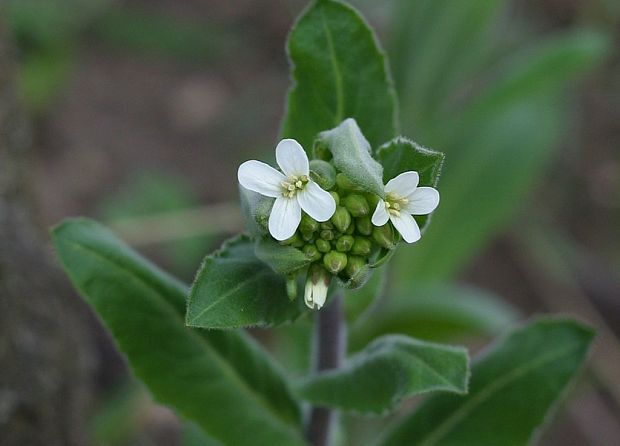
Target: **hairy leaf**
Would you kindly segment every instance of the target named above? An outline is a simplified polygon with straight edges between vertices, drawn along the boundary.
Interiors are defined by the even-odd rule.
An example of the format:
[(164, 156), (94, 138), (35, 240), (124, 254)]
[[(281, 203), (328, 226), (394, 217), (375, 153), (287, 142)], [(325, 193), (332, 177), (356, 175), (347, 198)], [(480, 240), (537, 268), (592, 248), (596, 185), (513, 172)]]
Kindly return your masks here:
[(255, 326), (271, 326), (296, 319), (305, 308), (300, 299), (292, 302), (287, 297), (284, 278), (275, 272), (255, 255), (254, 244), (248, 236), (238, 236), (225, 243), (219, 251), (206, 257), (199, 270), (190, 291), (187, 304), (186, 322), (188, 326), (207, 328), (233, 328)]
[(395, 95), (385, 56), (369, 26), (355, 9), (341, 2), (329, 0), (319, 0), (311, 3), (298, 20), (290, 34), (287, 47), (292, 69), (293, 85), (288, 95), (287, 110), (283, 125), (283, 137), (295, 138), (306, 148), (311, 147), (315, 137), (320, 131), (337, 126), (347, 117), (356, 119), (374, 148), (397, 134), (396, 104)]
[[(52, 233), (55, 246), (62, 263), (73, 283), (111, 332), (119, 348), (126, 356), (133, 371), (148, 387), (157, 401), (172, 407), (185, 417), (196, 422), (208, 435), (225, 444), (245, 445), (266, 444), (303, 445), (298, 429), (299, 409), (289, 392), (286, 381), (264, 351), (243, 332), (221, 331), (204, 332), (186, 327), (183, 320), (187, 288), (130, 249), (102, 226), (88, 219), (71, 219), (56, 227)], [(237, 422), (241, 413), (244, 423)]]
[(431, 391), (446, 391), (462, 394), (466, 392), (469, 373), (467, 352), (464, 348), (441, 345), (417, 340), (405, 336), (393, 335), (377, 339), (360, 352), (351, 357), (342, 368), (323, 372), (305, 379), (298, 388), (298, 393), (305, 399), (313, 403), (366, 414), (381, 414), (395, 407), (402, 399), (413, 395)]
[(521, 446), (529, 443), (539, 427), (547, 420), (548, 414), (581, 367), (593, 337), (592, 329), (571, 320), (541, 318), (515, 330), (506, 336), (474, 365), (468, 395), (464, 397), (437, 395), (428, 399), (414, 412), (398, 423), (380, 444), (384, 446), (430, 446), (434, 445), (483, 446)]
[(311, 259), (306, 256), (303, 252), (293, 246), (285, 245), (284, 246), (270, 239), (262, 238), (256, 241), (255, 248), (255, 253), (258, 258), (269, 265), (276, 273), (287, 275), (297, 271), (307, 266), (311, 263)]

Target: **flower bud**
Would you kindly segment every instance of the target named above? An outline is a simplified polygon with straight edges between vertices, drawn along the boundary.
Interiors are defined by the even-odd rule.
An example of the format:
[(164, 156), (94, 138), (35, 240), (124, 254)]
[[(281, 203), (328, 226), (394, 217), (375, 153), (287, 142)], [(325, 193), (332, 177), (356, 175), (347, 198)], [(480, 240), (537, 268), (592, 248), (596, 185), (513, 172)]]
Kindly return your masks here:
[(321, 188), (325, 190), (329, 190), (333, 188), (336, 182), (336, 172), (334, 168), (331, 164), (326, 161), (318, 159), (310, 161), (310, 176)]
[(330, 229), (330, 230), (334, 228), (333, 224), (329, 221), (325, 221), (327, 222), (322, 222), (320, 225), (320, 229)]
[(320, 140), (316, 140), (313, 147), (313, 151), (316, 158), (325, 161), (330, 161), (332, 158), (332, 154), (325, 143)]
[(313, 233), (311, 233), (301, 232), (301, 238), (306, 242), (311, 242), (313, 241), (315, 237)]
[(331, 280), (330, 276), (324, 268), (317, 264), (313, 264), (308, 271), (304, 293), (304, 301), (307, 306), (312, 309), (319, 309), (325, 304), (330, 281)]
[(326, 269), (333, 274), (337, 274), (345, 268), (347, 264), (347, 255), (344, 253), (336, 251), (331, 251), (323, 256), (323, 263)]
[(353, 217), (360, 217), (365, 216), (369, 214), (369, 206), (367, 201), (364, 196), (357, 194), (351, 194), (344, 198), (343, 201), (344, 205)]
[(334, 214), (331, 218), (331, 221), (337, 230), (341, 232), (345, 232), (351, 223), (351, 215), (344, 206), (338, 206)]
[(368, 216), (363, 216), (365, 217), (360, 217), (355, 220), (355, 224), (357, 229), (360, 234), (368, 236), (372, 234), (373, 226), (371, 222), (371, 218)]
[(348, 277), (354, 277), (360, 270), (366, 266), (366, 259), (358, 256), (350, 255), (348, 259), (347, 265), (345, 271)]
[(319, 226), (319, 223), (308, 215), (303, 213), (299, 227), (300, 231), (305, 234), (309, 233), (310, 234), (311, 234), (318, 230)]
[(296, 299), (297, 295), (297, 281), (295, 276), (293, 275), (292, 275), (287, 277), (286, 284), (286, 289), (288, 298), (292, 301)]
[(388, 223), (380, 227), (373, 227), (372, 237), (375, 242), (382, 247), (389, 249), (393, 249), (395, 246), (395, 239), (393, 230), (391, 224)]
[(300, 248), (306, 244), (297, 231), (293, 236), (286, 240), (279, 242), (282, 245), (290, 245), (296, 248)]
[(352, 247), (354, 243), (354, 239), (352, 236), (348, 235), (344, 235), (340, 237), (339, 237), (336, 242), (336, 249), (341, 252), (348, 252)]
[(352, 235), (355, 231), (356, 226), (353, 220), (345, 232), (346, 235)]
[(312, 262), (316, 261), (320, 259), (322, 255), (314, 244), (309, 244), (304, 246), (302, 250), (307, 257)]
[(335, 237), (334, 231), (330, 229), (323, 229), (325, 230), (321, 230), (320, 235), (321, 239), (328, 241), (330, 241), (334, 239)]
[(379, 201), (380, 197), (374, 194), (370, 193), (366, 193), (365, 196), (369, 204), (370, 209), (374, 212), (376, 208)]
[(327, 241), (323, 239), (317, 239), (315, 243), (318, 251), (322, 253), (327, 253), (331, 251), (331, 244)]
[(351, 253), (357, 256), (367, 257), (371, 254), (372, 245), (371, 241), (368, 239), (360, 237), (355, 237), (354, 242), (351, 248)]
[(340, 204), (340, 197), (338, 193), (334, 191), (330, 191), (330, 193), (334, 199), (337, 206), (338, 205)]
[(358, 186), (350, 180), (347, 176), (342, 173), (338, 173), (336, 176), (336, 185), (337, 185), (339, 189), (346, 191), (359, 191), (361, 190), (359, 186)]

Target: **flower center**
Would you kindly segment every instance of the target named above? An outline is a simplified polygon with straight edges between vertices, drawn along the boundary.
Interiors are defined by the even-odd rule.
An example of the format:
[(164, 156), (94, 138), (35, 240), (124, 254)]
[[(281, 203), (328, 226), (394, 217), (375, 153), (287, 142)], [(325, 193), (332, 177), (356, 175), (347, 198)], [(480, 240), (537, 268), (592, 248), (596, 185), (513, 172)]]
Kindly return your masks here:
[(282, 192), (283, 196), (289, 198), (293, 198), (297, 192), (301, 191), (309, 181), (308, 176), (304, 175), (298, 176), (292, 176), (281, 182)]
[(410, 201), (406, 198), (398, 195), (392, 192), (387, 194), (385, 202), (385, 206), (388, 213), (393, 216), (399, 217), (401, 211), (406, 205)]

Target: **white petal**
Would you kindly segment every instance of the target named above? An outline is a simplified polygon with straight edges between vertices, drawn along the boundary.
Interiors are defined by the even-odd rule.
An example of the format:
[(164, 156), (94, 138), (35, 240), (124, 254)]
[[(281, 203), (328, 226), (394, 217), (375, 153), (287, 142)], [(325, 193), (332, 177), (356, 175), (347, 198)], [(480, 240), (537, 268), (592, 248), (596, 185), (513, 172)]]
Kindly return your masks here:
[(301, 209), (296, 199), (285, 198), (281, 196), (276, 199), (269, 218), (269, 232), (275, 239), (281, 241), (286, 240), (293, 236), (301, 220)]
[(382, 226), (386, 224), (389, 218), (389, 216), (385, 206), (385, 202), (380, 199), (375, 210), (371, 219), (373, 225), (378, 226)]
[(390, 193), (392, 192), (401, 197), (406, 197), (413, 193), (417, 187), (419, 180), (419, 176), (417, 172), (413, 171), (408, 171), (400, 174), (388, 182), (385, 187), (385, 192)]
[(317, 284), (313, 284), (311, 280), (308, 280), (305, 286), (304, 300), (306, 305), (311, 309), (321, 309), (325, 302), (329, 285), (325, 283), (321, 278)]
[(409, 213), (415, 215), (424, 215), (429, 214), (437, 208), (440, 199), (438, 191), (431, 187), (419, 187), (408, 197), (409, 201), (405, 206), (404, 210)]
[(390, 219), (392, 223), (397, 230), (402, 236), (404, 240), (408, 243), (413, 243), (417, 241), (421, 238), (420, 230), (416, 222), (412, 216), (402, 211), (398, 217), (390, 215)]
[(280, 197), (282, 194), (282, 189), (281, 182), (286, 179), (284, 175), (272, 167), (262, 162), (254, 160), (249, 160), (240, 165), (238, 171), (238, 182), (245, 188), (269, 197)]
[(297, 193), (298, 202), (303, 210), (311, 217), (317, 221), (322, 222), (329, 220), (334, 215), (336, 208), (336, 204), (332, 195), (328, 192), (324, 190), (313, 181), (309, 181), (305, 186), (304, 189)]
[(284, 139), (276, 146), (276, 161), (284, 173), (288, 176), (294, 176), (309, 175), (309, 162), (306, 153), (300, 144), (295, 139)]

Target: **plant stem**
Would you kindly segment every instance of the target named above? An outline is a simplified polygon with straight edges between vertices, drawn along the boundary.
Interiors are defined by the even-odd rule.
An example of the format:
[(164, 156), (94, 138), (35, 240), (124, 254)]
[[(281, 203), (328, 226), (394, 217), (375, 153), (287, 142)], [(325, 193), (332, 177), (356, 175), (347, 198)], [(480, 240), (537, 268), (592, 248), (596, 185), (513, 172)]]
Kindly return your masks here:
[[(346, 330), (344, 319), (342, 299), (344, 294), (339, 289), (328, 304), (323, 309), (317, 311), (315, 329), (314, 350), (313, 354), (314, 360), (314, 370), (318, 372), (339, 367), (346, 349)], [(322, 407), (313, 407), (311, 411), (306, 434), (308, 441), (314, 446), (329, 446), (330, 438), (337, 415), (335, 411)]]

